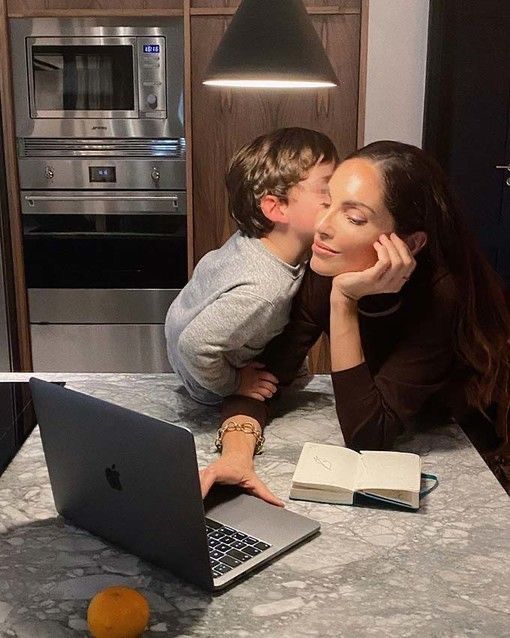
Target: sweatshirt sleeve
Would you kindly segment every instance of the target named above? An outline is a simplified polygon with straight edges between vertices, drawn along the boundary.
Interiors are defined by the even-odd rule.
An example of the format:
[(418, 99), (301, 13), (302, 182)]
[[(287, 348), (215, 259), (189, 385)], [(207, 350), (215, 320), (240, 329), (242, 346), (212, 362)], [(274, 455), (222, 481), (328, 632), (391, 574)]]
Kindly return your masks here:
[[(279, 379), (280, 385), (285, 385), (291, 382), (297, 375), (305, 359), (308, 352), (323, 331), (327, 331), (329, 316), (329, 298), (331, 286), (331, 279), (318, 276), (308, 269), (304, 276), (302, 284), (294, 300), (289, 321), (283, 332), (272, 339), (257, 359), (265, 364), (267, 369)], [(222, 407), (222, 420), (230, 418), (236, 415), (250, 416), (255, 419), (264, 427), (268, 416), (267, 403), (237, 395), (225, 397)]]
[[(452, 345), (453, 305), (436, 304), (413, 315), (397, 344), (377, 371), (373, 375), (366, 361), (350, 369), (331, 373), (336, 403), (336, 409), (346, 446), (356, 449), (387, 449), (391, 447), (396, 437), (417, 420), (425, 407), (429, 408), (433, 401), (451, 380), (456, 363)], [(383, 339), (385, 334), (380, 334), (379, 338)]]
[(239, 372), (228, 360), (225, 356), (227, 352), (236, 350), (267, 333), (268, 326), (273, 310), (272, 304), (267, 300), (245, 291), (242, 287), (238, 287), (221, 296), (199, 313), (184, 329), (180, 334), (177, 346), (180, 357), (187, 371), (202, 387), (221, 396), (225, 396), (235, 392), (239, 384)]

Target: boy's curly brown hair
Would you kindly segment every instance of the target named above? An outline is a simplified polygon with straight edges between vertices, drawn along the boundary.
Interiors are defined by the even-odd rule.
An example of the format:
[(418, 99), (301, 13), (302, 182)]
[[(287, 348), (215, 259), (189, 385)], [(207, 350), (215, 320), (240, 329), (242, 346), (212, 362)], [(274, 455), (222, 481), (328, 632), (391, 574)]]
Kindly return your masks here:
[(226, 177), (226, 183), (229, 201), (229, 212), (241, 232), (250, 237), (262, 237), (273, 229), (274, 223), (267, 219), (260, 208), (260, 202), (263, 197), (270, 194), (286, 201), (288, 190), (307, 177), (309, 172), (316, 164), (333, 162), (337, 164), (339, 160), (337, 151), (333, 143), (326, 135), (314, 130), (297, 127), (286, 127), (260, 136), (237, 151), (231, 159)]

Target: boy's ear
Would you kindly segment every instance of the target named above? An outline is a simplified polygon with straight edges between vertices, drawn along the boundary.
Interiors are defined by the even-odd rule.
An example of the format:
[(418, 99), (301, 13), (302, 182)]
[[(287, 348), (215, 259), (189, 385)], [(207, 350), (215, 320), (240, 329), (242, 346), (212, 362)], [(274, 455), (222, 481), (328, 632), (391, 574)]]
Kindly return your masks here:
[(426, 245), (427, 241), (427, 236), (426, 232), (422, 231), (417, 231), (405, 237), (405, 241), (409, 248), (411, 253), (415, 255)]
[(286, 214), (287, 204), (278, 197), (274, 195), (264, 195), (260, 201), (260, 207), (265, 217), (271, 221), (277, 223), (287, 223), (287, 216)]

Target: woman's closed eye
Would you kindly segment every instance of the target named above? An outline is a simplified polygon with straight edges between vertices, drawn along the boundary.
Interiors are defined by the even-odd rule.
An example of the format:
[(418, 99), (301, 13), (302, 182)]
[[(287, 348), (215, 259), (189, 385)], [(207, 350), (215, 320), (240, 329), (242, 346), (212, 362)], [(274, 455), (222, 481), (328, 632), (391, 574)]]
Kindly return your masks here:
[(352, 213), (347, 213), (347, 218), (349, 222), (355, 225), (361, 226), (367, 223), (366, 219), (362, 217), (357, 215), (353, 215)]
[(361, 210), (357, 207), (350, 204), (344, 204), (341, 209), (345, 217), (349, 223), (359, 226), (361, 226), (367, 223), (366, 217)]

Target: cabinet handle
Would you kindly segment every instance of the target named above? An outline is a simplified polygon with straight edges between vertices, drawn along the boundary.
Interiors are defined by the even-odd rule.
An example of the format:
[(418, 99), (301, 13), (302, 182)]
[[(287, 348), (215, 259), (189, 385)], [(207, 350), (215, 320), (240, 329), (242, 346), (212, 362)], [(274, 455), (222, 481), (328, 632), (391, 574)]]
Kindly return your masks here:
[(510, 171), (510, 164), (506, 165), (498, 165), (494, 168), (498, 169), (502, 169)]

